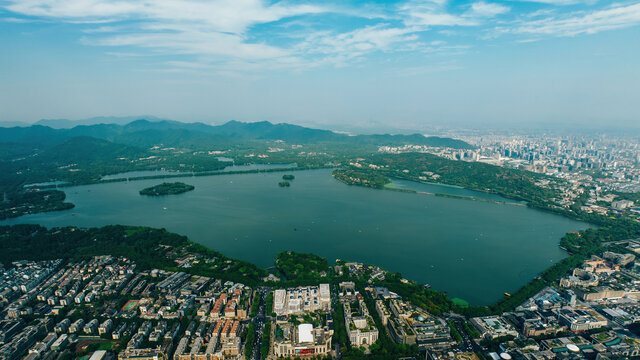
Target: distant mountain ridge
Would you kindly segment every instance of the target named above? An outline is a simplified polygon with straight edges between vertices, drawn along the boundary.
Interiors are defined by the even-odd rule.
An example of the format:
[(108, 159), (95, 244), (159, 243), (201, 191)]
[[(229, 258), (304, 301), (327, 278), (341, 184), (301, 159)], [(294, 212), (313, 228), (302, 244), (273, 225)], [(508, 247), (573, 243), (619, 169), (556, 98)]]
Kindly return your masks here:
[(6, 127), (4, 128), (13, 127), (21, 127), (30, 126), (31, 124), (25, 122), (13, 121), (0, 121), (0, 127)]
[[(71, 128), (54, 128), (42, 125), (34, 125), (26, 127), (0, 128), (0, 142), (29, 143), (41, 147), (54, 146), (75, 137), (91, 137), (125, 145), (141, 147), (148, 147), (160, 144), (166, 146), (199, 149), (208, 149), (213, 145), (226, 146), (248, 141), (267, 140), (271, 141), (280, 140), (290, 143), (332, 143), (375, 146), (387, 145), (392, 146), (411, 144), (462, 149), (469, 149), (474, 147), (461, 140), (431, 136), (427, 137), (420, 134), (402, 135), (358, 135), (352, 136), (327, 130), (315, 129), (284, 123), (274, 124), (266, 121), (249, 123), (230, 121), (221, 125), (209, 125), (202, 123), (185, 123), (167, 120), (150, 121), (146, 119), (137, 119), (124, 124), (105, 123), (82, 125), (77, 125)], [(93, 118), (97, 121), (108, 118)]]
[(126, 116), (122, 117), (108, 116), (101, 116), (78, 120), (60, 119), (42, 119), (33, 124), (38, 125), (47, 126), (56, 129), (70, 129), (77, 126), (82, 125), (114, 124), (125, 125), (133, 121), (141, 119), (146, 119), (152, 121), (159, 121), (166, 120), (152, 116), (148, 116)]

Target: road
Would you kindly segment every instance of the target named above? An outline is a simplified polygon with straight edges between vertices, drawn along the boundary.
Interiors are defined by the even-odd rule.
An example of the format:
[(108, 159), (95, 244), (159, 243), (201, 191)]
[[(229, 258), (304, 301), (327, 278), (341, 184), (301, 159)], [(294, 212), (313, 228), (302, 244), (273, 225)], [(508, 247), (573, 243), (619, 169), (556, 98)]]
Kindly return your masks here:
[(257, 290), (259, 298), (260, 303), (257, 315), (252, 321), (255, 327), (255, 338), (254, 343), (252, 349), (252, 354), (249, 360), (261, 360), (261, 353), (260, 349), (265, 322), (267, 321), (265, 313), (265, 302), (266, 296), (269, 291), (268, 289), (261, 288)]
[(464, 320), (457, 318), (450, 318), (454, 326), (462, 338), (462, 342), (459, 345), (460, 350), (466, 352), (472, 352), (474, 353), (483, 351), (482, 347), (477, 344), (469, 335), (464, 328), (463, 323)]

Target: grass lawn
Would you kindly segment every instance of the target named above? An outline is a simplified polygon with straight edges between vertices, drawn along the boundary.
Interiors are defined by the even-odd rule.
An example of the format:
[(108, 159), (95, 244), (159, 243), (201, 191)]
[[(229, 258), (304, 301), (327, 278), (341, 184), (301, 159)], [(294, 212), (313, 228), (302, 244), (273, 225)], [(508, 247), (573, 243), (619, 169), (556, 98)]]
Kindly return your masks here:
[(460, 298), (453, 298), (451, 299), (454, 304), (463, 307), (468, 307), (469, 305), (470, 304), (466, 301)]

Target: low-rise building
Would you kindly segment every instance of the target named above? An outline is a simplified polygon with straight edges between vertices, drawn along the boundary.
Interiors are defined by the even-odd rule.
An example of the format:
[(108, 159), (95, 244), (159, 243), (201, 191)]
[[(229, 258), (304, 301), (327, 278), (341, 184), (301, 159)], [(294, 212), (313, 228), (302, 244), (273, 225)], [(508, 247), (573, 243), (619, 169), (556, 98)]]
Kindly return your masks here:
[(593, 310), (585, 307), (586, 308), (564, 308), (557, 311), (558, 316), (560, 323), (565, 325), (572, 331), (583, 331), (600, 328), (608, 325), (607, 321), (604, 317)]
[(363, 346), (367, 347), (377, 341), (379, 334), (372, 317), (369, 314), (366, 305), (362, 299), (360, 299), (357, 304), (357, 308), (354, 310), (349, 302), (343, 303), (344, 309), (346, 327), (349, 339), (353, 346)]
[(518, 333), (514, 327), (504, 318), (500, 316), (488, 316), (486, 317), (480, 317), (472, 318), (471, 321), (472, 325), (479, 331), (482, 337), (489, 339), (494, 339), (499, 337), (508, 336), (512, 336), (517, 337)]
[(118, 360), (165, 360), (165, 355), (158, 349), (136, 349), (128, 348), (118, 354)]
[(274, 348), (274, 355), (279, 358), (307, 356), (320, 357), (326, 356), (331, 350), (331, 344), (333, 331), (325, 328), (314, 328), (312, 324), (301, 324), (295, 327), (289, 324), (283, 327), (283, 338), (275, 341)]
[(308, 313), (320, 310), (326, 312), (331, 311), (331, 300), (329, 284), (321, 284), (318, 286), (300, 287), (296, 288), (282, 289), (277, 289), (274, 293), (274, 302), (273, 311), (279, 316), (284, 315)]

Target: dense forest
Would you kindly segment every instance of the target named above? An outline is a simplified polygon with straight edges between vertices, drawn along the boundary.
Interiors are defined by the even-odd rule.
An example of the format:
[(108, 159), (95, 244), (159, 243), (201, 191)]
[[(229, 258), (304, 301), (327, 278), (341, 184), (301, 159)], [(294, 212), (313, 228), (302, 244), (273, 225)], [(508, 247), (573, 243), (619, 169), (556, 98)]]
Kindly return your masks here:
[(185, 246), (189, 240), (185, 237), (162, 230), (141, 227), (107, 226), (102, 228), (82, 229), (74, 227), (70, 227), (47, 229), (38, 225), (0, 226), (0, 261), (6, 266), (13, 261), (21, 259), (36, 260), (55, 259), (59, 258), (76, 260), (82, 258), (108, 254), (116, 256), (125, 256), (136, 261), (141, 268), (162, 268), (174, 266), (173, 262), (165, 256), (168, 250), (167, 246), (174, 247)]
[[(365, 174), (370, 178), (374, 175), (405, 179), (415, 181), (428, 181), (463, 187), (468, 189), (495, 193), (512, 199), (525, 201), (533, 206), (549, 207), (549, 200), (557, 198), (560, 194), (555, 189), (536, 185), (541, 180), (555, 180), (544, 175), (522, 170), (508, 168), (476, 162), (470, 162), (451, 160), (425, 153), (405, 153), (401, 154), (376, 154), (366, 157), (366, 161), (375, 166), (375, 170), (368, 170)], [(351, 168), (357, 174), (363, 171), (356, 168)]]
[(347, 169), (336, 169), (332, 174), (334, 178), (348, 185), (356, 185), (380, 189), (385, 187), (384, 186), (392, 181), (387, 177), (374, 171)]
[(48, 190), (44, 191), (27, 191), (5, 194), (6, 198), (0, 204), (0, 220), (19, 216), (47, 211), (54, 211), (67, 210), (74, 207), (72, 203), (65, 202), (66, 196), (64, 192), (57, 190)]
[(291, 251), (280, 252), (276, 257), (275, 262), (276, 267), (286, 280), (293, 284), (304, 284), (304, 285), (316, 283), (326, 279), (329, 273), (329, 266), (326, 259), (313, 254), (299, 253)]
[(240, 282), (251, 285), (262, 283), (262, 278), (267, 275), (267, 271), (252, 264), (231, 258), (198, 244), (190, 242), (186, 237), (160, 229), (115, 225), (98, 228), (88, 228), (66, 227), (48, 229), (38, 225), (16, 225), (12, 226), (0, 226), (0, 262), (6, 266), (17, 260), (37, 260), (58, 259), (77, 260), (99, 255), (123, 256), (135, 261), (141, 269), (157, 268), (178, 271), (176, 259), (191, 253), (207, 261), (197, 261), (189, 267), (179, 269), (193, 274)]

